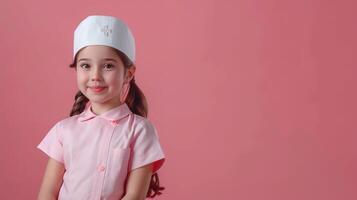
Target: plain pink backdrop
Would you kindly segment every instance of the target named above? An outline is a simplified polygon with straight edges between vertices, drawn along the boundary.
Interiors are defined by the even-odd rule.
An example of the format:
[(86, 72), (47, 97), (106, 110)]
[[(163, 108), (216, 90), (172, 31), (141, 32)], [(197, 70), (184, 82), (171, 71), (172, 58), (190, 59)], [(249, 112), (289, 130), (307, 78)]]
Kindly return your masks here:
[(0, 88), (1, 92), (0, 199), (22, 200), (36, 198), (45, 168), (47, 157), (35, 147), (55, 122), (68, 116), (73, 102), (76, 89), (75, 72), (68, 67), (71, 61), (74, 29), (82, 18), (92, 14), (114, 15), (126, 21), (133, 31), (137, 44), (137, 67), (136, 80), (148, 99), (149, 105), (149, 117), (156, 125), (167, 160), (159, 172), (161, 182), (166, 188), (163, 195), (156, 199), (175, 200), (215, 200), (219, 199), (274, 200), (357, 200), (356, 105), (356, 71), (357, 34), (355, 9), (357, 5), (355, 1), (289, 0), (187, 0), (73, 1), (30, 1), (2, 0), (0, 6), (0, 51), (1, 57)]

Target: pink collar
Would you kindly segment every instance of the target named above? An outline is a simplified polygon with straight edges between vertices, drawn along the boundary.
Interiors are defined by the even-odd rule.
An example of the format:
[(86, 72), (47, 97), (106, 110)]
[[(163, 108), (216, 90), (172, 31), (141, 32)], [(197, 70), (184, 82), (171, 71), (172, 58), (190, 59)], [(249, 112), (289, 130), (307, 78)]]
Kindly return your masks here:
[(116, 124), (119, 120), (127, 116), (127, 115), (132, 113), (126, 103), (124, 103), (107, 111), (99, 115), (97, 115), (91, 111), (91, 103), (88, 107), (87, 105), (86, 109), (79, 115), (78, 120), (82, 122), (88, 120), (89, 120), (95, 117), (99, 117), (107, 120), (111, 122)]

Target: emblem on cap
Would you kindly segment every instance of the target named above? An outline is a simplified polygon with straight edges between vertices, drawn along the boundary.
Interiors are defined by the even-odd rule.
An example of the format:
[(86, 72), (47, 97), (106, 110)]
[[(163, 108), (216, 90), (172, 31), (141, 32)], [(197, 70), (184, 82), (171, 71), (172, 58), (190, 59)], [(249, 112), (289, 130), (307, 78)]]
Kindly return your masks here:
[(109, 29), (108, 25), (104, 26), (101, 30), (104, 34), (104, 35), (108, 37), (110, 33), (111, 35), (112, 33), (112, 29)]

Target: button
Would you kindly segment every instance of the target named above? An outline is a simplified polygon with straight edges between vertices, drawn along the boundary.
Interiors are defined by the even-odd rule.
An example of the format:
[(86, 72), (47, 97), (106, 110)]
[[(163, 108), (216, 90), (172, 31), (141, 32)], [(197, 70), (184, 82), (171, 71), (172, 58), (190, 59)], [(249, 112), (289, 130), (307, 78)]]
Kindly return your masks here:
[(101, 165), (98, 167), (98, 171), (102, 172), (103, 171), (105, 170), (105, 166)]
[(118, 120), (112, 120), (111, 123), (113, 126), (118, 124)]

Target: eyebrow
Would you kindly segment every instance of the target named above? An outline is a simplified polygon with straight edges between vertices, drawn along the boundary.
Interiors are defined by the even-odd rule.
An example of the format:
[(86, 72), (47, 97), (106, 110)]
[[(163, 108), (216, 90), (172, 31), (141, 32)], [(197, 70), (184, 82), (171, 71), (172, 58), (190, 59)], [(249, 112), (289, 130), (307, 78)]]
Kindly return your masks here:
[[(102, 60), (109, 61), (118, 62), (114, 59), (110, 58), (104, 58)], [(78, 60), (78, 62), (83, 61), (89, 61), (92, 59), (86, 58), (82, 58)]]

